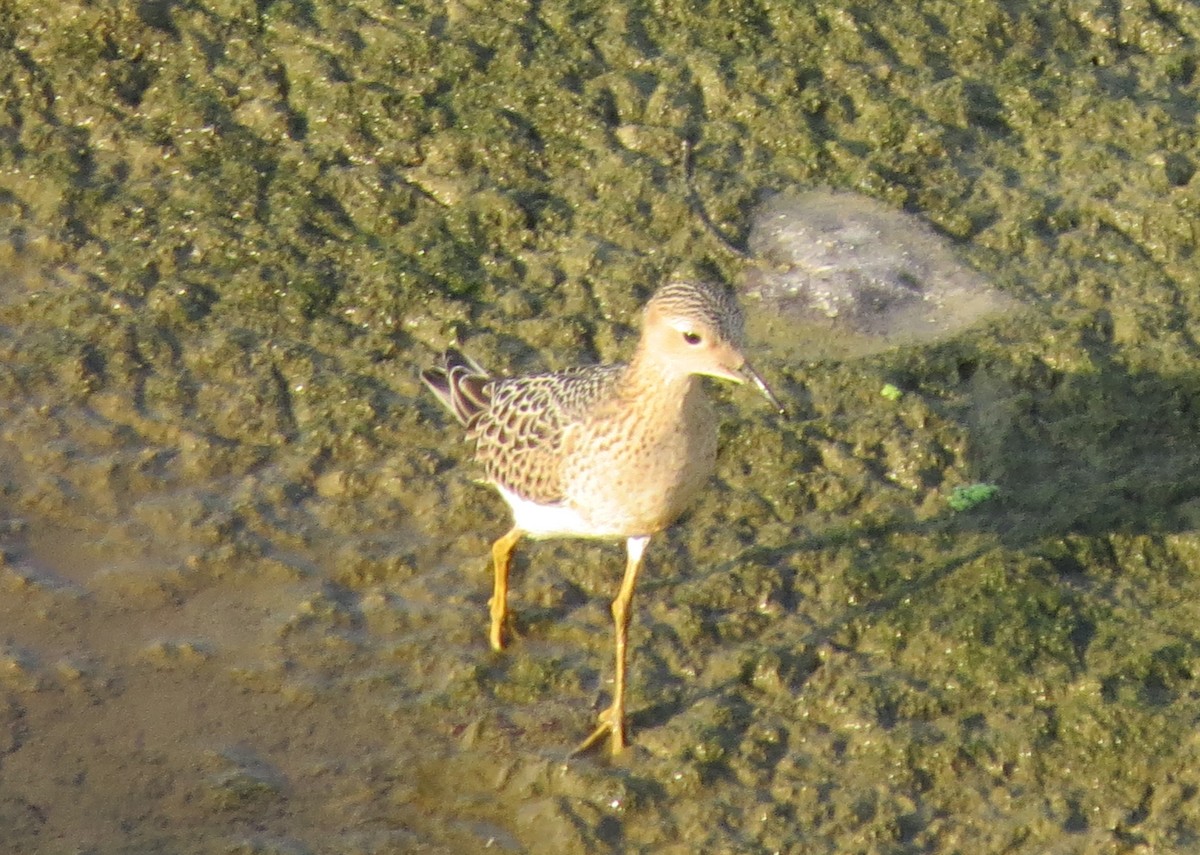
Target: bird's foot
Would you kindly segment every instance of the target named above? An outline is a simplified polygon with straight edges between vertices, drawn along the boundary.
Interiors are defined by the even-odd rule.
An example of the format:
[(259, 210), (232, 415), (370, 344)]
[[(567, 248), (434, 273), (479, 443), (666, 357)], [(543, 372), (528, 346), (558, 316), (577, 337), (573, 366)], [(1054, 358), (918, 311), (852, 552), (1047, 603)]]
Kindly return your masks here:
[(582, 741), (572, 752), (570, 756), (577, 756), (591, 749), (603, 739), (605, 735), (611, 735), (610, 749), (613, 756), (618, 754), (625, 748), (624, 721), (624, 711), (622, 706), (615, 703), (599, 714), (596, 727), (589, 736)]

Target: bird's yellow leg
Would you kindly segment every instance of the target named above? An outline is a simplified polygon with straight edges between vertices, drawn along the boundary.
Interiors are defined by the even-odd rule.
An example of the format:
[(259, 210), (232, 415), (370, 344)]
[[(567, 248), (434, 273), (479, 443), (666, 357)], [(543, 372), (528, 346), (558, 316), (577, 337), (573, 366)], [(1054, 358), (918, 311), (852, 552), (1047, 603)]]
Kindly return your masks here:
[(634, 537), (627, 540), (627, 565), (620, 589), (611, 606), (615, 632), (615, 680), (613, 701), (609, 708), (599, 714), (596, 729), (571, 753), (578, 754), (591, 748), (607, 734), (611, 736), (611, 754), (616, 755), (625, 748), (625, 733), (624, 729), (626, 678), (627, 637), (631, 616), (631, 604), (637, 576), (649, 537)]
[(507, 612), (508, 577), (512, 551), (525, 532), (514, 526), (511, 530), (494, 542), (492, 546), (494, 577), (493, 595), (489, 602), (490, 612), (490, 629), (489, 636), (491, 648), (498, 651), (503, 648), (503, 627)]

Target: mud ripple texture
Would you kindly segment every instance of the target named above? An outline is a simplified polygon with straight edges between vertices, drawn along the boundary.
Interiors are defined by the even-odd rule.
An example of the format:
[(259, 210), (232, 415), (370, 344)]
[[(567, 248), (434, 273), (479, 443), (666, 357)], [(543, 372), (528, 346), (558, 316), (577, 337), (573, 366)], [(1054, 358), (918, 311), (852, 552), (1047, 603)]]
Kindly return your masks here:
[[(554, 3), (10, 1), (0, 9), (0, 849), (17, 852), (330, 853), (440, 852), (1059, 853), (1192, 851), (1200, 837), (1200, 449), (1197, 126), (1200, 17), (1195, 4)], [(938, 342), (835, 363), (759, 351), (754, 362), (794, 405), (790, 423), (753, 406), (727, 406), (720, 473), (705, 501), (650, 552), (633, 637), (632, 749), (620, 763), (564, 757), (604, 700), (618, 547), (557, 541), (532, 548), (516, 568), (516, 642), (503, 657), (486, 651), (487, 544), (506, 524), (498, 501), (471, 483), (467, 449), (417, 383), (416, 370), (453, 339), (490, 367), (524, 370), (627, 355), (638, 306), (664, 276), (691, 265), (734, 282), (745, 270), (696, 220), (680, 174), (682, 138), (695, 140), (695, 186), (721, 230), (743, 243), (763, 192), (811, 186), (850, 191), (924, 218), (998, 291), (1040, 309)], [(998, 499), (958, 515), (945, 502), (957, 485), (996, 483)]]

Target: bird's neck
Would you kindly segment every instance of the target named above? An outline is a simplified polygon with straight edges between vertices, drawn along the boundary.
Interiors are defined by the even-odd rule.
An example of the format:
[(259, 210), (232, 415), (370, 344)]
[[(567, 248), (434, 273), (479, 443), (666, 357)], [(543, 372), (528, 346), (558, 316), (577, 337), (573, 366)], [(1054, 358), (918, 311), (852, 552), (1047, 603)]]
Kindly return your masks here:
[(697, 375), (683, 372), (659, 359), (645, 348), (639, 347), (628, 364), (618, 384), (618, 394), (622, 397), (657, 399), (664, 404), (676, 404), (681, 406), (698, 382)]

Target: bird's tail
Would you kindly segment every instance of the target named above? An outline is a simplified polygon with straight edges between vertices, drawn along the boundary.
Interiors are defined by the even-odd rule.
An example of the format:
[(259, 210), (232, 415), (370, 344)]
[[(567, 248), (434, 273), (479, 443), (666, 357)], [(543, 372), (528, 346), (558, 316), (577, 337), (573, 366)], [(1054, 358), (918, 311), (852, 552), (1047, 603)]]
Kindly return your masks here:
[(468, 425), (475, 416), (490, 405), (490, 391), (487, 386), (491, 379), (489, 374), (472, 359), (456, 349), (449, 349), (443, 354), (440, 365), (422, 371), (420, 376), (424, 383), (463, 425)]

